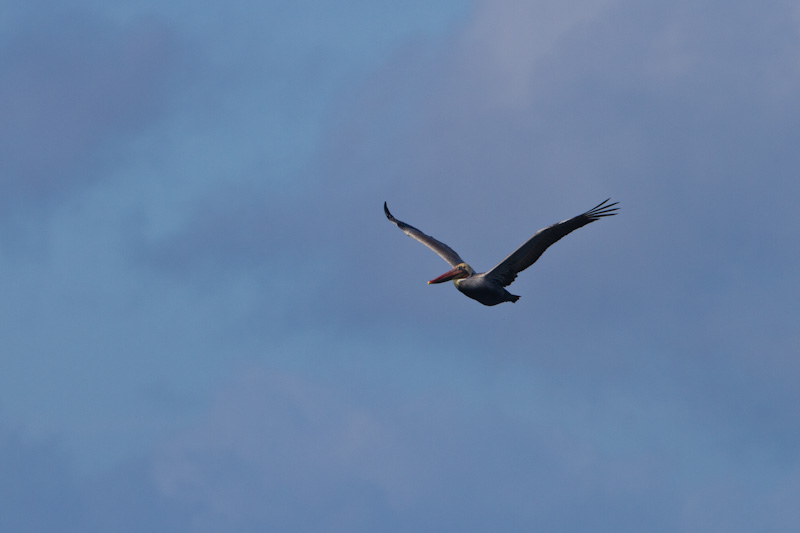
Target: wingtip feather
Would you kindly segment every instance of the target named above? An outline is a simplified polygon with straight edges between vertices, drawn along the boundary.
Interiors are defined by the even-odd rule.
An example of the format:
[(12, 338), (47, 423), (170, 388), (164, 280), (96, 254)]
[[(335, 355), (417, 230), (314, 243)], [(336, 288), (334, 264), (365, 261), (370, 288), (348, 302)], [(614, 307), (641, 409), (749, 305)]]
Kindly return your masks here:
[(386, 216), (390, 221), (394, 222), (395, 220), (388, 208), (387, 202), (385, 200), (384, 205), (384, 211)]
[(620, 202), (607, 203), (612, 199), (608, 198), (584, 214), (592, 220), (596, 220), (603, 217), (617, 215), (618, 207), (616, 207)]

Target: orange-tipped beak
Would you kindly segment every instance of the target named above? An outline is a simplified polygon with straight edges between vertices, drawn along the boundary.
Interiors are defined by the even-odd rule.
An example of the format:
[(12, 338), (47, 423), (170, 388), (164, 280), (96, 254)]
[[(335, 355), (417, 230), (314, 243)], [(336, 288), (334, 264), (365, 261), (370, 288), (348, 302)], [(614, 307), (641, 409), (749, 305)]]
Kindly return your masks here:
[(433, 284), (442, 283), (456, 278), (465, 277), (466, 272), (460, 267), (457, 267), (429, 281), (428, 280), (428, 284)]

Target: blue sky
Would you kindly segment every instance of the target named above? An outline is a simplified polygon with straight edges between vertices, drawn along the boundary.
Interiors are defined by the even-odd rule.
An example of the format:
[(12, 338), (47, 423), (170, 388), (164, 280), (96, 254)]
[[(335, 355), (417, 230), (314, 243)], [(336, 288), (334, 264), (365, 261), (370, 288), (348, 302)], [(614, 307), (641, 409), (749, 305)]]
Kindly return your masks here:
[[(800, 192), (800, 10), (791, 2), (632, 2), (627, 0), (280, 3), (12, 1), (0, 25), (0, 340), (0, 529), (12, 531), (487, 531), (796, 531), (800, 526), (796, 497), (800, 488), (800, 336), (798, 332)], [(450, 244), (479, 272), (490, 268), (540, 228), (584, 211), (609, 196), (621, 202), (621, 215), (587, 226), (554, 246), (510, 287), (521, 301), (487, 309), (447, 286), (425, 285), (448, 265), (386, 221), (381, 204), (387, 200), (395, 215)]]

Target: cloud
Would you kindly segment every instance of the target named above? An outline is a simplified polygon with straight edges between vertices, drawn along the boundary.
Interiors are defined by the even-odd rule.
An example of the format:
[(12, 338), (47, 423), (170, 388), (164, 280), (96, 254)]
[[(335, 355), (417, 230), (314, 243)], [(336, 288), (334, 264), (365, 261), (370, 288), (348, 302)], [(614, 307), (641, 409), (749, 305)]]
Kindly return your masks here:
[[(603, 460), (556, 424), (509, 423), (508, 415), (466, 407), (465, 399), (447, 392), (428, 391), (417, 397), (401, 393), (393, 400), (371, 398), (360, 393), (347, 393), (319, 382), (255, 367), (244, 372), (220, 393), (211, 411), (195, 428), (174, 441), (157, 459), (159, 486), (167, 497), (203, 509), (204, 523), (217, 525), (213, 530), (248, 530), (258, 524), (263, 527), (311, 530), (326, 526), (330, 529), (354, 531), (384, 529), (434, 531), (451, 524), (470, 531), (494, 524), (515, 527), (556, 519), (570, 505), (593, 508), (592, 501), (606, 490), (603, 469), (631, 468), (621, 465), (604, 467), (595, 463)], [(563, 501), (564, 492), (551, 493), (547, 487), (570, 478), (579, 483), (578, 497)], [(631, 498), (644, 481), (646, 470), (627, 473)], [(630, 510), (619, 508), (621, 524)]]
[(162, 114), (172, 95), (179, 60), (184, 52), (170, 28), (155, 18), (143, 18), (123, 26), (86, 11), (55, 8), (45, 16), (20, 16), (19, 24), (3, 36), (0, 57), (0, 74), (4, 81), (0, 90), (0, 112), (4, 118), (0, 131), (0, 148), (2, 152), (0, 190), (5, 205), (18, 208), (52, 204), (68, 194), (94, 184), (115, 167), (125, 142), (155, 122)]
[[(290, 375), (272, 375), (254, 366), (222, 392), (202, 424), (174, 441), (157, 459), (157, 477), (160, 488), (167, 497), (202, 508), (203, 522), (217, 525), (209, 530), (246, 530), (258, 526), (303, 530), (326, 526), (343, 530), (376, 522), (374, 514), (387, 496), (373, 489), (377, 483), (392, 491), (393, 477), (404, 477), (399, 466), (385, 461), (378, 455), (388, 451), (382, 425), (366, 410), (354, 409), (335, 392)], [(300, 510), (305, 506), (314, 510), (307, 513)]]
[[(404, 390), (387, 378), (367, 389), (348, 373), (354, 368), (345, 363), (341, 372), (313, 379), (257, 365), (242, 369), (216, 396), (207, 414), (155, 454), (152, 472), (162, 499), (189, 512), (197, 531), (247, 531), (261, 529), (371, 531), (376, 529), (438, 531), (451, 526), (467, 531), (498, 527), (508, 530), (528, 530), (532, 527), (558, 531), (585, 531), (589, 525), (622, 531), (695, 529), (732, 515), (729, 525), (767, 523), (789, 530), (798, 518), (785, 499), (798, 480), (796, 468), (781, 472), (776, 464), (763, 458), (743, 456), (714, 442), (714, 431), (706, 431), (678, 411), (647, 401), (637, 407), (624, 395), (594, 399), (559, 393), (556, 384), (539, 389), (536, 400), (506, 401), (506, 394), (519, 399), (543, 382), (509, 370), (493, 374), (492, 383), (471, 383), (467, 395), (453, 388), (457, 368), (435, 373), (439, 385), (414, 391)], [(478, 392), (483, 400), (475, 403), (471, 395)], [(391, 389), (393, 396), (375, 393)]]
[[(444, 266), (438, 258), (401, 235), (382, 218), (381, 203), (388, 199), (398, 217), (449, 243), (481, 271), (492, 266), (541, 227), (580, 212), (608, 196), (622, 201), (622, 216), (580, 230), (558, 244), (516, 282), (522, 303), (543, 311), (541, 346), (561, 354), (578, 350), (577, 359), (552, 355), (567, 373), (597, 369), (597, 354), (580, 355), (583, 336), (569, 347), (575, 323), (588, 325), (592, 335), (629, 348), (601, 354), (621, 364), (638, 364), (638, 352), (679, 350), (692, 366), (702, 345), (726, 338), (722, 332), (711, 339), (707, 323), (746, 322), (756, 295), (740, 293), (741, 300), (718, 303), (732, 287), (768, 283), (774, 289), (793, 279), (789, 268), (798, 252), (785, 247), (797, 217), (790, 203), (797, 182), (791, 175), (795, 156), (787, 140), (795, 136), (797, 104), (791, 98), (774, 99), (774, 88), (795, 86), (797, 68), (780, 69), (793, 50), (797, 29), (783, 19), (778, 5), (756, 13), (741, 5), (715, 18), (709, 6), (657, 7), (644, 12), (631, 3), (588, 1), (575, 3), (477, 3), (470, 20), (447, 43), (422, 39), (398, 50), (357, 89), (345, 95), (330, 118), (319, 155), (295, 175), (299, 194), (258, 197), (262, 189), (219, 187), (184, 229), (154, 247), (156, 262), (212, 266), (209, 272), (247, 272), (260, 284), (278, 280), (315, 309), (295, 324), (317, 323), (382, 327), (401, 316), (405, 327), (421, 328), (432, 338), (447, 338), (449, 329), (467, 319), (489, 320), (486, 330), (462, 333), (474, 342), (524, 353), (511, 333), (531, 318), (506, 308), (486, 317), (460, 301), (461, 296), (423, 285)], [(753, 356), (735, 342), (723, 349), (749, 368)], [(784, 316), (792, 291), (771, 301), (770, 315)], [(763, 260), (755, 261), (740, 252), (743, 244)], [(755, 179), (764, 174), (774, 186), (759, 187)], [(760, 43), (748, 52), (738, 41)], [(759, 230), (768, 215), (771, 231)], [(777, 342), (780, 352), (792, 340)], [(459, 318), (441, 325), (442, 316)], [(774, 275), (762, 275), (766, 264)]]
[[(240, 531), (274, 529), (412, 530), (479, 529), (578, 531), (707, 529), (717, 524), (749, 531), (764, 523), (789, 532), (799, 524), (792, 497), (798, 487), (795, 307), (797, 299), (795, 229), (797, 106), (796, 26), (783, 6), (641, 6), (632, 2), (572, 2), (479, 2), (450, 39), (411, 38), (366, 75), (337, 77), (329, 64), (283, 84), (248, 75), (197, 88), (187, 121), (201, 130), (171, 162), (187, 176), (168, 183), (169, 199), (141, 207), (122, 238), (61, 242), (70, 251), (125, 248), (123, 260), (109, 251), (100, 276), (74, 258), (63, 271), (84, 277), (40, 274), (56, 285), (71, 280), (56, 302), (36, 275), (25, 278), (36, 299), (21, 291), (31, 324), (55, 326), (56, 338), (71, 341), (58, 369), (91, 364), (95, 375), (80, 400), (94, 406), (97, 383), (124, 396), (127, 406), (104, 401), (102, 416), (118, 421), (116, 439), (147, 441), (138, 457), (87, 483), (71, 480), (58, 448), (10, 439), (6, 456), (32, 458), (8, 477), (23, 487), (20, 507), (64, 498), (80, 515), (56, 506), (66, 525), (101, 530)], [(4, 38), (35, 63), (54, 56), (67, 70), (55, 72), (4, 57), (2, 67), (17, 89), (31, 79), (33, 120), (20, 148), (42, 131), (44, 144), (75, 143), (57, 161), (33, 162), (23, 149), (11, 162), (50, 184), (45, 193), (13, 177), (4, 186), (30, 203), (53, 201), (101, 182), (105, 163), (88, 157), (107, 142), (117, 147), (168, 114), (169, 61), (183, 53), (170, 29), (159, 26), (112, 25), (96, 20), (66, 29), (37, 22), (64, 43), (63, 49), (25, 29)], [(480, 270), (489, 268), (541, 227), (591, 207), (608, 195), (623, 202), (621, 216), (586, 227), (558, 244), (513, 285), (521, 302), (487, 310), (449, 288), (424, 285), (446, 265), (384, 220), (380, 204), (387, 199), (398, 217), (449, 243)], [(277, 139), (296, 114), (296, 141), (312, 123), (298, 160), (258, 137), (269, 84), (276, 102), (291, 93), (291, 108), (268, 128)], [(191, 405), (159, 418), (130, 428), (120, 411), (139, 417), (142, 391), (156, 382), (164, 398), (192, 398)], [(49, 343), (25, 330), (15, 336), (28, 360), (50, 361)], [(76, 111), (66, 111), (64, 95), (43, 89), (57, 80), (74, 96), (87, 84), (93, 82)], [(303, 115), (305, 96), (336, 77), (338, 84)], [(36, 461), (57, 472), (53, 494), (43, 489)], [(75, 141), (64, 128), (46, 132), (47, 116), (75, 126)], [(260, 51), (230, 70), (258, 67)], [(162, 200), (163, 188), (153, 186), (139, 198)], [(199, 110), (218, 96), (227, 103), (206, 114)], [(51, 379), (66, 388), (71, 384), (49, 365)], [(171, 133), (193, 129), (171, 122)], [(40, 376), (35, 390), (52, 390)], [(196, 397), (210, 395), (205, 412)], [(249, 357), (251, 366), (229, 370)]]
[(78, 531), (82, 512), (82, 502), (76, 491), (67, 459), (57, 442), (52, 440), (36, 440), (24, 437), (20, 432), (0, 421), (0, 493), (4, 503), (0, 511), (0, 528), (6, 531)]
[(138, 459), (128, 461), (99, 478), (82, 480), (75, 476), (72, 459), (58, 438), (31, 437), (21, 428), (13, 427), (0, 420), (0, 492), (5, 503), (0, 510), (0, 527), (8, 531), (75, 532), (98, 532), (111, 530), (125, 532), (148, 530), (192, 531), (190, 511), (163, 497), (157, 490), (149, 461)]
[[(0, 490), (19, 505), (4, 507), (0, 517), (9, 526), (49, 531), (140, 531), (144, 529), (196, 532), (280, 530), (399, 531), (484, 530), (489, 527), (523, 531), (532, 527), (556, 531), (584, 531), (589, 527), (635, 532), (647, 526), (658, 531), (692, 530), (718, 524), (745, 531), (758, 524), (770, 524), (777, 530), (793, 530), (800, 518), (791, 504), (800, 476), (796, 463), (786, 469), (770, 457), (722, 446), (715, 428), (702, 428), (673, 405), (624, 393), (585, 398), (574, 394), (567, 382), (513, 366), (485, 371), (479, 379), (475, 361), (421, 362), (430, 356), (397, 349), (384, 354), (386, 375), (359, 374), (376, 356), (366, 352), (348, 359), (339, 353), (338, 371), (323, 371), (316, 377), (256, 362), (241, 368), (215, 392), (206, 411), (142, 457), (130, 459), (99, 477), (79, 482), (71, 477), (69, 459), (54, 442), (21, 439), (19, 432), (3, 428)], [(397, 375), (428, 367), (431, 382), (413, 388)], [(31, 513), (47, 504), (50, 513)]]
[(478, 2), (474, 9), (473, 22), (461, 36), (459, 44), (460, 66), (466, 76), (473, 78), (471, 83), (460, 86), (467, 89), (465, 96), (471, 93), (474, 97), (464, 101), (474, 108), (525, 110), (537, 93), (537, 87), (542, 85), (539, 76), (541, 68), (554, 58), (558, 58), (580, 34), (605, 19), (620, 2), (615, 0), (580, 0), (567, 3), (549, 2), (533, 3), (513, 0), (498, 2)]

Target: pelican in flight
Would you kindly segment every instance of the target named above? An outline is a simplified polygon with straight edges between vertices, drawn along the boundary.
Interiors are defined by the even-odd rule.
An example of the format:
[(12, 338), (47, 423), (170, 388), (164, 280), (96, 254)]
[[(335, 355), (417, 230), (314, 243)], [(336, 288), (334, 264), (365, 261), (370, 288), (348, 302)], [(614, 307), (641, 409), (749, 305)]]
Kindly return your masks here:
[(547, 248), (571, 232), (604, 217), (616, 215), (618, 201), (610, 204), (608, 199), (582, 214), (542, 229), (510, 255), (489, 271), (484, 273), (476, 273), (455, 251), (445, 244), (413, 227), (395, 218), (390, 212), (385, 201), (384, 210), (387, 218), (405, 233), (434, 251), (452, 266), (451, 270), (429, 281), (428, 284), (437, 284), (452, 280), (458, 290), (467, 296), (487, 306), (492, 306), (505, 302), (516, 302), (520, 297), (509, 293), (504, 287), (510, 285), (516, 278), (517, 274), (532, 265), (544, 252)]

